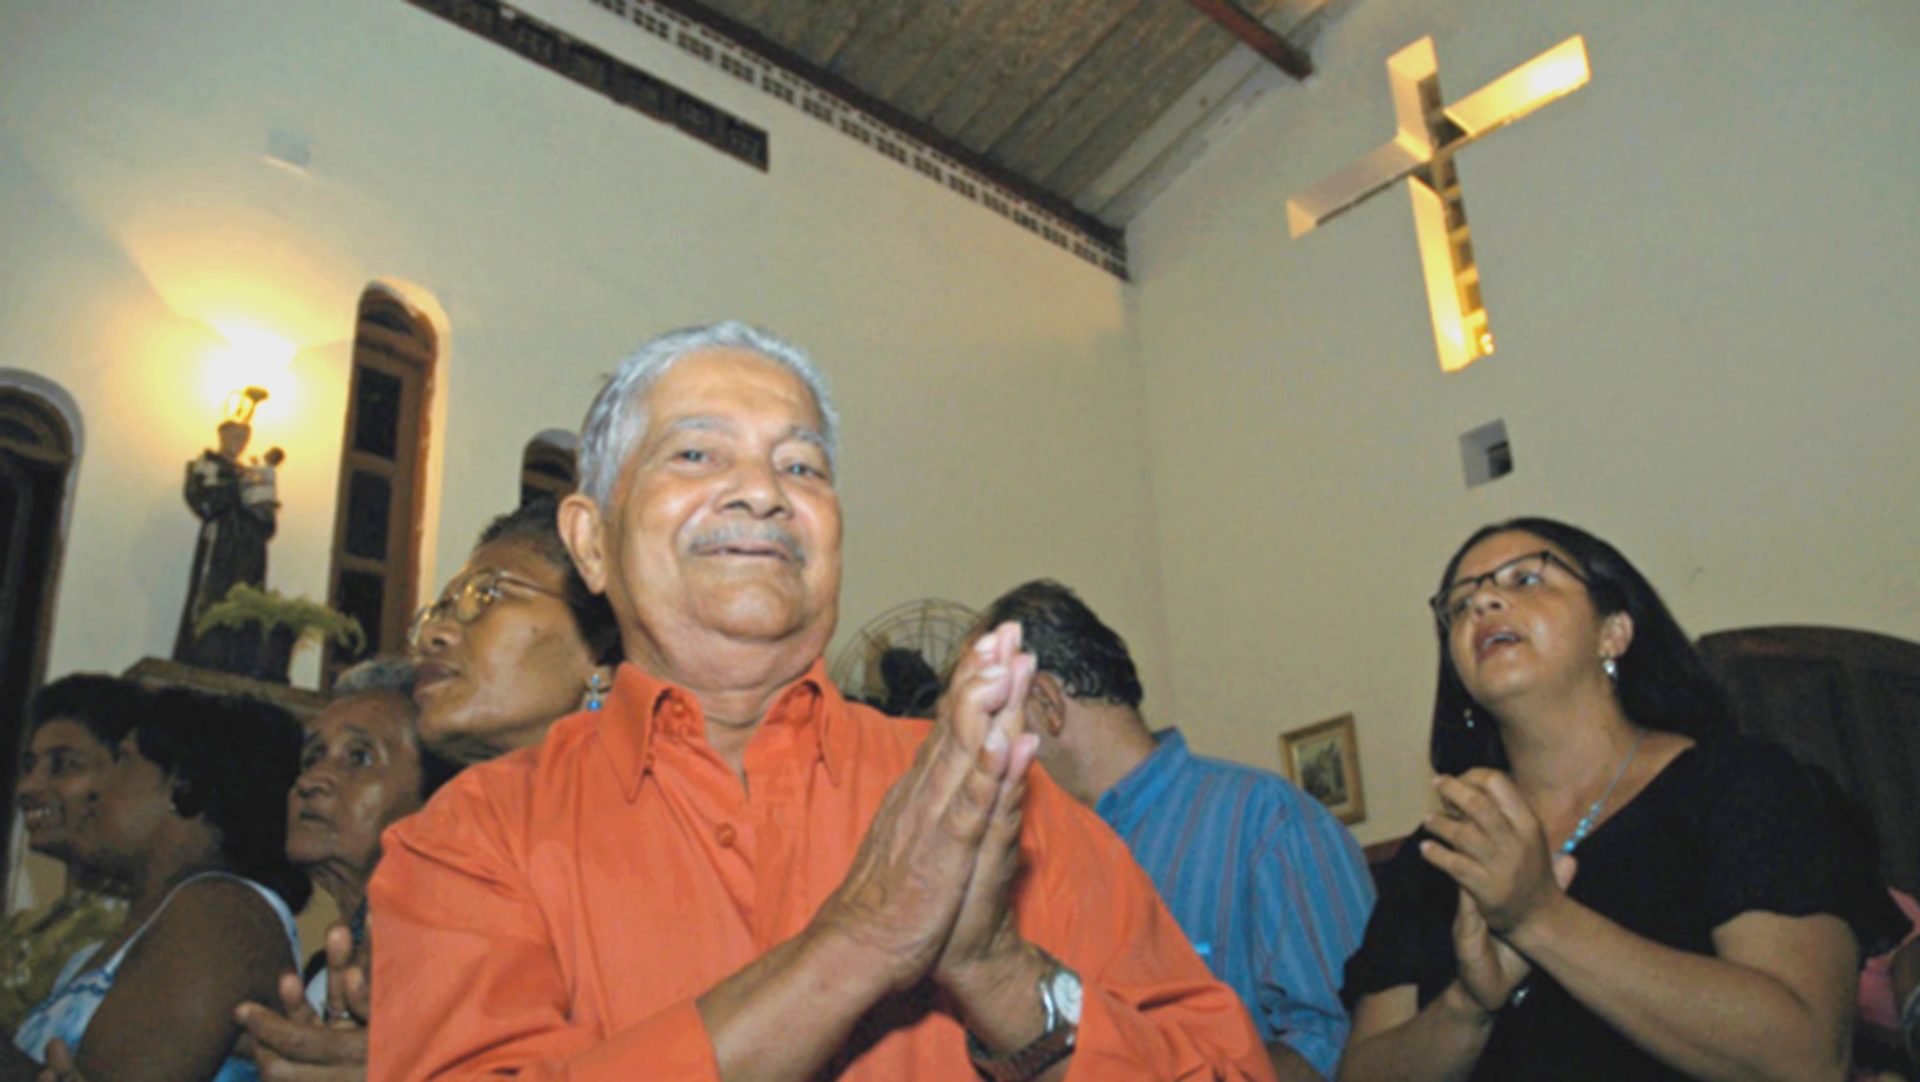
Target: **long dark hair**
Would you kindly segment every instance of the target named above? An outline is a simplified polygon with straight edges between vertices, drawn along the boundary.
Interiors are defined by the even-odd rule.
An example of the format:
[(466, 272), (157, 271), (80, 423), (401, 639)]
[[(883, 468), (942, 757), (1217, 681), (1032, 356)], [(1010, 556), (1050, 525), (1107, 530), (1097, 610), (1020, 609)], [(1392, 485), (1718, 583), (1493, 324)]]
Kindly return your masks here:
[(299, 724), (284, 709), (266, 702), (234, 696), (214, 696), (181, 689), (164, 689), (152, 692), (152, 708), (132, 732), (139, 753), (171, 778), (175, 813), (187, 818), (202, 818), (218, 833), (221, 850), (233, 872), (273, 889), (296, 913), (304, 906), (312, 890), (308, 877), (286, 858), (287, 794), (297, 775), (302, 735)]
[[(1730, 728), (1726, 696), (1669, 610), (1646, 578), (1611, 544), (1579, 528), (1550, 518), (1522, 517), (1481, 527), (1454, 552), (1440, 580), (1441, 590), (1450, 585), (1466, 552), (1487, 537), (1506, 532), (1523, 532), (1541, 538), (1567, 555), (1586, 578), (1588, 593), (1599, 616), (1625, 612), (1634, 624), (1631, 647), (1617, 659), (1616, 695), (1624, 713), (1634, 724), (1706, 740)], [(1452, 665), (1447, 630), (1436, 622), (1439, 650), (1438, 675), (1430, 742), (1430, 761), (1436, 773), (1455, 774), (1480, 765), (1505, 770), (1508, 758), (1493, 719), (1473, 701)], [(1466, 722), (1469, 708), (1478, 715), (1471, 726)]]

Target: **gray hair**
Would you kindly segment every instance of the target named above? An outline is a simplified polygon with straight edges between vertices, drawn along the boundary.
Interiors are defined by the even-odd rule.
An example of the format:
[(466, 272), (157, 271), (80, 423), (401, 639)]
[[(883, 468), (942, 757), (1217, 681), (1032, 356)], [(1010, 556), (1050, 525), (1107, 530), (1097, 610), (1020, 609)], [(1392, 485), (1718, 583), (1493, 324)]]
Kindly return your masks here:
[(331, 700), (336, 702), (353, 696), (382, 692), (396, 693), (411, 702), (417, 674), (416, 664), (410, 659), (394, 656), (379, 656), (356, 664), (345, 670), (335, 679), (331, 692)]
[(583, 425), (578, 455), (581, 490), (605, 512), (610, 510), (614, 490), (627, 459), (646, 435), (647, 415), (640, 401), (655, 383), (682, 358), (705, 349), (727, 348), (755, 353), (791, 371), (807, 387), (820, 413), (826, 453), (830, 467), (836, 459), (838, 418), (824, 377), (805, 352), (767, 332), (738, 321), (724, 322), (674, 331), (647, 342), (624, 359), (591, 404)]

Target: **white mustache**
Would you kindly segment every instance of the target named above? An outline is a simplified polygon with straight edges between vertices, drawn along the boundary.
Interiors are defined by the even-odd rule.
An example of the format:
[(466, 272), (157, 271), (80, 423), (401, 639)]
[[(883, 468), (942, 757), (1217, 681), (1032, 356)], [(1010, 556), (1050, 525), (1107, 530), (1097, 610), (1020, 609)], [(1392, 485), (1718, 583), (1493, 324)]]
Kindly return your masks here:
[(775, 545), (791, 560), (804, 567), (806, 561), (805, 551), (798, 539), (778, 525), (770, 524), (748, 525), (730, 523), (694, 536), (689, 545), (693, 551), (741, 543), (762, 543)]

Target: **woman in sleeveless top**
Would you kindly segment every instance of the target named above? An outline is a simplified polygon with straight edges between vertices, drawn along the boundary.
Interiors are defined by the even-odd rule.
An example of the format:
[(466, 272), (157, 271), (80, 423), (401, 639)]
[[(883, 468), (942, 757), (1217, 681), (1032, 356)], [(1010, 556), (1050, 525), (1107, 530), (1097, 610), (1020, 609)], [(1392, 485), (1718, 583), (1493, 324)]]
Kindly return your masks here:
[(60, 862), (66, 869), (65, 889), (52, 905), (41, 911), (21, 911), (0, 922), (0, 1031), (10, 1036), (34, 1006), (48, 995), (57, 976), (75, 952), (102, 942), (120, 929), (127, 907), (111, 883), (100, 882), (71, 861), (73, 831), (90, 817), (102, 773), (113, 763), (115, 750), (141, 713), (146, 694), (130, 680), (98, 673), (75, 673), (46, 684), (32, 697), (23, 720), (21, 763), (16, 797), (27, 845), (32, 851)]
[(1781, 750), (1727, 733), (1722, 697), (1688, 640), (1648, 582), (1611, 545), (1562, 522), (1526, 518), (1481, 529), (1450, 560), (1432, 603), (1441, 649), (1432, 744), (1438, 809), (1380, 873), (1381, 894), (1361, 949), (1349, 963), (1347, 995), (1358, 1000), (1341, 1080), (1832, 1079), (1844, 1077), (1860, 944), (1882, 935), (1888, 915), (1870, 854), (1842, 828), (1836, 798)]
[(285, 858), (286, 790), (296, 772), (300, 730), (285, 712), (264, 704), (179, 691), (151, 692), (143, 715), (117, 748), (85, 822), (73, 833), (73, 861), (128, 888), (130, 905), (123, 929), (97, 948), (69, 962), (49, 996), (32, 1011), (0, 1058), (0, 1081), (33, 1078), (56, 1038), (69, 1048), (81, 1077), (137, 1077), (175, 1082), (241, 1082), (255, 1077), (251, 1063), (231, 1056), (238, 1032), (233, 1011), (242, 1000), (272, 1001), (276, 978), (298, 955), (291, 912), (304, 904), (311, 887)]

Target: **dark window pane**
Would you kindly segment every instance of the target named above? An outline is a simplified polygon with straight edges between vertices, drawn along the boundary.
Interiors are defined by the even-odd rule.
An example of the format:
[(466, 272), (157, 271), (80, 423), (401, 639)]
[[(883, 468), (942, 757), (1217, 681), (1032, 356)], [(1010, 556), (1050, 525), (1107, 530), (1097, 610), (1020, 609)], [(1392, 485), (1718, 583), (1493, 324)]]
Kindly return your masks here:
[(384, 577), (377, 574), (349, 571), (342, 571), (339, 576), (336, 606), (343, 613), (358, 620), (366, 635), (366, 648), (360, 653), (351, 653), (343, 647), (334, 647), (334, 658), (338, 664), (348, 664), (379, 652), (384, 644), (380, 643), (385, 585)]
[(354, 471), (349, 481), (345, 546), (347, 554), (381, 561), (386, 558), (392, 499), (392, 484), (387, 478), (363, 471)]
[(412, 322), (402, 313), (393, 309), (381, 306), (370, 306), (363, 310), (361, 317), (363, 322), (369, 323), (406, 334), (415, 334), (415, 328)]
[(28, 446), (39, 446), (43, 441), (39, 432), (20, 419), (0, 414), (0, 441), (6, 441)]
[(403, 382), (398, 378), (368, 367), (361, 367), (356, 374), (355, 428), (352, 445), (356, 450), (393, 461), (397, 450)]

